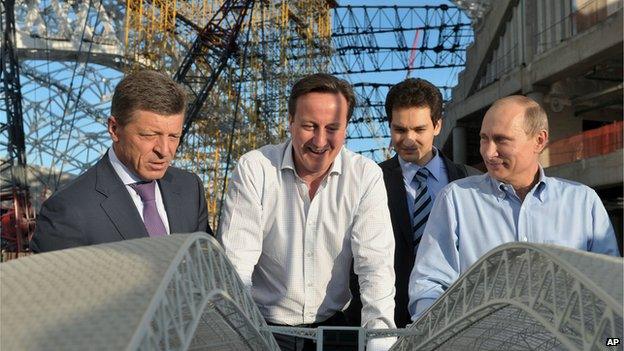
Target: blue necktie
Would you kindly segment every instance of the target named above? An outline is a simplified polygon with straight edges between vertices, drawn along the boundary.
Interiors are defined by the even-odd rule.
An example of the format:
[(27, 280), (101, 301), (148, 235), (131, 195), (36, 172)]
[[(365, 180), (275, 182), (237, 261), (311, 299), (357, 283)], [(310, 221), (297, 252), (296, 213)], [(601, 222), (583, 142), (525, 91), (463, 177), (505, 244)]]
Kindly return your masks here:
[(413, 219), (414, 244), (416, 248), (420, 242), (432, 205), (432, 199), (428, 192), (427, 179), (429, 175), (429, 171), (424, 167), (419, 169), (413, 179), (416, 187), (415, 195)]

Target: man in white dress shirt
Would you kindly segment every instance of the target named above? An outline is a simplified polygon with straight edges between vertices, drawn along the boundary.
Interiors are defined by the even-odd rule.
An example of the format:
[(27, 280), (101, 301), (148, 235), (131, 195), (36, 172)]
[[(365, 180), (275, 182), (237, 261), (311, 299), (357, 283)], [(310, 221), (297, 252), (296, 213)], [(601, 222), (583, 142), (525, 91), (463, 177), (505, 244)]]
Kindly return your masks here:
[[(347, 125), (355, 104), (354, 92), (347, 82), (326, 74), (313, 74), (302, 79), (293, 86), (288, 105), (291, 139), (279, 145), (269, 145), (250, 152), (241, 157), (233, 174), (225, 201), (219, 235), (222, 244), (245, 284), (250, 288), (254, 299), (268, 323), (275, 325), (314, 327), (321, 325), (345, 325), (346, 321), (342, 312), (350, 302), (349, 277), (352, 259), (359, 282), (362, 299), (362, 326), (369, 328), (394, 328), (394, 240), (381, 169), (373, 161), (347, 150), (344, 146)], [(300, 339), (276, 335), (282, 350), (314, 350), (314, 343)], [(372, 340), (368, 349), (380, 350), (388, 349), (394, 338)]]

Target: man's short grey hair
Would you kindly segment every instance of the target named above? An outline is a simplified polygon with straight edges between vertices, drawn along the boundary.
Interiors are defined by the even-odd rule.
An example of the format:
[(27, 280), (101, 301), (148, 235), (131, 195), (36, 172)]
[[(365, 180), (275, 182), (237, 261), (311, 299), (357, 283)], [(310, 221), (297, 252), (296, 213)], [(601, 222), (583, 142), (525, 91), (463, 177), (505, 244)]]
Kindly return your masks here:
[(520, 105), (525, 108), (524, 116), (525, 130), (525, 134), (532, 136), (536, 134), (542, 130), (549, 131), (548, 118), (544, 109), (534, 100), (528, 97), (521, 95), (512, 95), (495, 101), (491, 108), (495, 108), (507, 103), (512, 102)]

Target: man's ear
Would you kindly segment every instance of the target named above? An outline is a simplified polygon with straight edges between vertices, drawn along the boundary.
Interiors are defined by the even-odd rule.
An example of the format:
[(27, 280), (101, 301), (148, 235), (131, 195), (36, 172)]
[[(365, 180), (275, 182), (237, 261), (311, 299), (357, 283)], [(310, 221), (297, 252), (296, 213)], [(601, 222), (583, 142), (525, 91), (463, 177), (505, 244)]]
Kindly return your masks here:
[(547, 145), (548, 141), (548, 131), (544, 130), (541, 130), (536, 134), (535, 139), (536, 140), (535, 149), (536, 153), (539, 154), (544, 150)]
[(293, 116), (289, 114), (288, 119), (288, 131), (292, 136), (292, 125), (294, 121), (294, 116)]
[(120, 126), (115, 117), (114, 116), (110, 116), (107, 121), (107, 129), (111, 138), (113, 142), (118, 142), (119, 140), (119, 136), (118, 134)]
[(435, 125), (434, 126), (434, 130), (433, 135), (436, 136), (440, 134), (442, 126), (442, 119), (439, 119)]

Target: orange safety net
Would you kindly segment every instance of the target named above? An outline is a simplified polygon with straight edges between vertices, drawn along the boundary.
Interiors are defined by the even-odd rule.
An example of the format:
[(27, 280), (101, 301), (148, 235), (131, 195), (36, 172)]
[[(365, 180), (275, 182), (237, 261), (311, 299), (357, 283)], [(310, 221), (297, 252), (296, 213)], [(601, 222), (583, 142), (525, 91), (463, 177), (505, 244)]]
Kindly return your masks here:
[(605, 126), (580, 133), (576, 135), (555, 141), (549, 144), (544, 152), (544, 156), (549, 160), (546, 162), (542, 161), (544, 167), (559, 165), (610, 153), (623, 148), (623, 133), (624, 121), (618, 121)]

